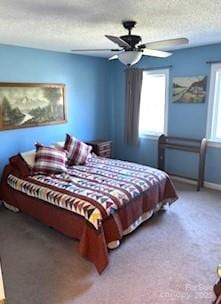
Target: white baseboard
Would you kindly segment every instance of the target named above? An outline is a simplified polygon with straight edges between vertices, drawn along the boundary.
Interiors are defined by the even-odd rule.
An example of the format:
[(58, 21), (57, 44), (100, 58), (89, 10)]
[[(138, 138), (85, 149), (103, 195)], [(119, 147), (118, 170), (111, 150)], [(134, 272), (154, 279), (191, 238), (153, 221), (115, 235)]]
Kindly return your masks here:
[(204, 186), (207, 188), (221, 191), (221, 184), (212, 183), (208, 182), (204, 182)]
[[(178, 177), (176, 176), (170, 175), (172, 179), (186, 183), (193, 185), (197, 185), (197, 182), (196, 181), (185, 178)], [(207, 188), (215, 190), (217, 190), (221, 191), (221, 184), (218, 184), (205, 181), (204, 183), (204, 187)]]

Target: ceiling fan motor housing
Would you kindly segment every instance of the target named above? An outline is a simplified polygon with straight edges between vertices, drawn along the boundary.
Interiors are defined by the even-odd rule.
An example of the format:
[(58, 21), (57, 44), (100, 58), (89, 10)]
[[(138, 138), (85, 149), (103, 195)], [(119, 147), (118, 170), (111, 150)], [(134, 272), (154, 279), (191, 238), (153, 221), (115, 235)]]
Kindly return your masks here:
[(120, 36), (120, 38), (124, 40), (126, 42), (133, 48), (135, 48), (136, 45), (141, 41), (141, 37), (136, 35), (123, 35), (125, 36)]
[(131, 35), (131, 30), (135, 27), (136, 23), (136, 21), (123, 21), (122, 23), (125, 29), (127, 29), (129, 31), (128, 35), (124, 35), (120, 37), (122, 39), (130, 45), (133, 50), (137, 44), (141, 41), (141, 37), (136, 35)]

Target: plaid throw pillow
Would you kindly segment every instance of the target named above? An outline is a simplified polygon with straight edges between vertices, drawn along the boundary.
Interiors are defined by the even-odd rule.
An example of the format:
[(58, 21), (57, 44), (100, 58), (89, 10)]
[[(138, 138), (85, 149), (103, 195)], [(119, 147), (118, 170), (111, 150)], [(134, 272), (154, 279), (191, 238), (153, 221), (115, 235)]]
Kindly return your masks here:
[(36, 151), (35, 162), (33, 170), (34, 175), (35, 174), (44, 174), (48, 175), (49, 174), (53, 174), (65, 172), (67, 171), (66, 164), (67, 159), (67, 155), (66, 151), (57, 150), (56, 148), (43, 146), (44, 145), (37, 144), (36, 147)]
[(80, 141), (73, 137), (71, 137), (68, 133), (66, 136), (65, 146), (64, 144), (64, 149), (67, 150), (68, 165), (72, 165), (77, 164), (75, 165), (85, 164), (86, 161), (92, 149), (92, 147)]

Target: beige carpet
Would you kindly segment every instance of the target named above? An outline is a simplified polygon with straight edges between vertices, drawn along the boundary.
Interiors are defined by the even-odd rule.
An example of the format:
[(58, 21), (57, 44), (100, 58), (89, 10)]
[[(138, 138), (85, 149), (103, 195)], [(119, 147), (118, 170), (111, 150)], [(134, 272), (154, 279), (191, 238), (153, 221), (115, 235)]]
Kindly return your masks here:
[(194, 186), (178, 183), (177, 187), (180, 198), (168, 211), (162, 212), (140, 227), (136, 232), (125, 238), (120, 247), (111, 253), (109, 266), (102, 275), (98, 275), (93, 265), (79, 256), (77, 252), (78, 242), (70, 239), (21, 213), (15, 214), (0, 206), (0, 255), (2, 259), (3, 273), (8, 304), (84, 304), (88, 303), (97, 304), (141, 304), (150, 303), (157, 304), (174, 303), (207, 304), (212, 302), (212, 287), (216, 278), (216, 265), (221, 262), (221, 192), (205, 190), (196, 193)]

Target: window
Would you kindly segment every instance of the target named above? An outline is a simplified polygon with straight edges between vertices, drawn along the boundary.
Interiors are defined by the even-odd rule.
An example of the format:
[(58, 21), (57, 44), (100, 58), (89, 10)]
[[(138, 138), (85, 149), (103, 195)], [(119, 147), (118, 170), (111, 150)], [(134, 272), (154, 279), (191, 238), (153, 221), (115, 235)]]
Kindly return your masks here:
[(164, 70), (159, 70), (143, 71), (143, 79), (141, 95), (140, 113), (139, 124), (139, 135), (155, 135), (157, 136), (164, 133), (165, 135), (167, 132), (167, 123), (168, 101), (168, 97), (169, 69), (162, 69)]
[(212, 64), (210, 81), (209, 100), (208, 117), (207, 122), (207, 138), (212, 141), (219, 142), (221, 142), (221, 64)]

